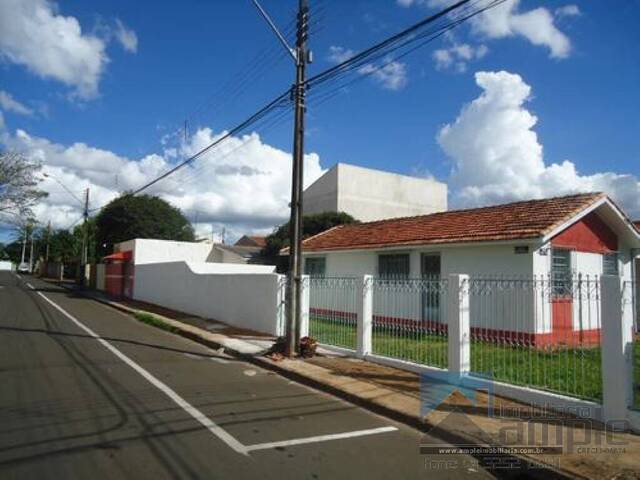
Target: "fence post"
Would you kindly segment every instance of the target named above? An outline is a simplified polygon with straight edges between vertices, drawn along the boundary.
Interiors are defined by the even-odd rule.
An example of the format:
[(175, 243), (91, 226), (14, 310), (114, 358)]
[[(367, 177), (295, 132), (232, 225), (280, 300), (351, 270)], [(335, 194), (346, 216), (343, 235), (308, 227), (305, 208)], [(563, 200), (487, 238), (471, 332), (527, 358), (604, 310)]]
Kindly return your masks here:
[(448, 280), (448, 317), (447, 321), (448, 325), (448, 370), (452, 373), (465, 374), (469, 372), (470, 368), (470, 330), (469, 307), (469, 276), (462, 274), (450, 274)]
[(301, 338), (309, 335), (310, 307), (310, 275), (301, 275), (301, 301), (300, 338)]
[(357, 356), (363, 357), (372, 352), (372, 334), (373, 312), (373, 275), (365, 275), (358, 280), (356, 287), (357, 315)]
[[(624, 293), (625, 283), (619, 276), (601, 276), (602, 323), (601, 328), (601, 336), (602, 340), (601, 351), (603, 394), (603, 420), (625, 420), (627, 416), (627, 409), (631, 404), (633, 392), (632, 358), (633, 352), (633, 315)], [(631, 284), (625, 285), (630, 288)]]

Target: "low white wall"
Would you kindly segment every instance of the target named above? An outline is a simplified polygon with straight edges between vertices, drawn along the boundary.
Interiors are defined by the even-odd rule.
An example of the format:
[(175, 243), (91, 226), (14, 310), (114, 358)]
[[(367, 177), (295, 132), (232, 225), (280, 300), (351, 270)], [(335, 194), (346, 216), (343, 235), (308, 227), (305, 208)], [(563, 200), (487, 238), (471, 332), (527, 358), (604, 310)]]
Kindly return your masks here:
[(153, 263), (182, 261), (205, 262), (210, 253), (213, 245), (209, 243), (187, 242), (150, 239), (135, 239), (117, 244), (115, 250), (118, 251), (133, 251), (133, 261), (135, 265)]
[(224, 274), (228, 273), (241, 274), (254, 274), (275, 273), (276, 267), (271, 265), (238, 264), (226, 263), (217, 263), (209, 262), (205, 263), (187, 262), (194, 273), (203, 274)]
[(12, 271), (13, 269), (12, 263), (9, 261), (0, 261), (0, 271)]
[(273, 335), (282, 335), (284, 322), (284, 277), (273, 272), (274, 267), (254, 265), (220, 264), (213, 264), (186, 262), (168, 262), (136, 265), (134, 295), (135, 299), (155, 304), (183, 312), (224, 322), (233, 326)]

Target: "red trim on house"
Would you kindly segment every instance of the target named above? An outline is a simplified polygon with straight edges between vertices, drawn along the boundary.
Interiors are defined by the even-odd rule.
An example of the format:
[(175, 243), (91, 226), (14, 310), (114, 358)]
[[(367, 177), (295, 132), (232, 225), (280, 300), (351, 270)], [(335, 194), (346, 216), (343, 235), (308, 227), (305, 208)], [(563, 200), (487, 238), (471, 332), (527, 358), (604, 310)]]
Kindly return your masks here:
[(120, 252), (116, 252), (103, 258), (103, 261), (130, 261), (132, 258), (132, 251), (122, 251)]
[(551, 241), (552, 247), (567, 248), (581, 252), (598, 253), (610, 253), (618, 251), (618, 240), (617, 236), (605, 222), (593, 211), (554, 237)]

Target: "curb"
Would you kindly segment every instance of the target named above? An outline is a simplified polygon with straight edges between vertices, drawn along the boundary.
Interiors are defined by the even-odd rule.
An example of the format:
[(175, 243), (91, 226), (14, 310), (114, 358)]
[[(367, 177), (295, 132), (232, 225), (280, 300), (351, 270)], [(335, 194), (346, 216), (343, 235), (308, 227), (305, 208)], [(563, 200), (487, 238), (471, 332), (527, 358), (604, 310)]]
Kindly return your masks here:
[[(223, 343), (205, 338), (190, 328), (200, 329), (152, 312), (128, 307), (118, 302), (99, 298), (86, 291), (58, 284), (65, 289), (89, 299), (105, 305), (132, 316), (138, 313), (147, 313), (158, 318), (175, 329), (172, 333), (214, 349), (223, 348), (226, 353), (234, 357), (278, 374), (288, 379), (334, 396), (379, 415), (386, 417), (420, 431), (437, 437), (448, 443), (457, 444), (474, 445), (478, 447), (484, 446), (475, 439), (446, 430), (428, 421), (422, 421), (419, 417), (382, 405), (339, 388), (320, 381), (314, 378), (286, 368), (279, 363), (259, 355), (244, 353), (233, 349)], [(587, 478), (578, 474), (553, 467), (526, 456), (521, 456), (499, 453), (484, 456), (480, 454), (471, 455), (482, 463), (485, 457), (494, 458), (498, 457), (505, 463), (512, 463), (534, 465), (535, 467), (525, 471), (519, 470), (497, 469), (489, 471), (492, 476), (505, 479), (526, 478), (545, 480)], [(221, 337), (232, 338), (221, 334), (215, 334)], [(160, 329), (160, 327), (147, 324), (151, 327)], [(133, 317), (137, 321), (143, 322)]]

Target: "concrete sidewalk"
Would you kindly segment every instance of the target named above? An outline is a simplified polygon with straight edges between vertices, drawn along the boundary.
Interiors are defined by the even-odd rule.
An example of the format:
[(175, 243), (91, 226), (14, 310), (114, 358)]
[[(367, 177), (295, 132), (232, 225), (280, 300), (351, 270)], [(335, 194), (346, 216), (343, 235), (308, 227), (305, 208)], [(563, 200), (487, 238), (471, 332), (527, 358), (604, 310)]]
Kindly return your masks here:
[[(450, 444), (474, 446), (562, 446), (563, 454), (514, 450), (500, 452), (496, 467), (505, 469), (517, 462), (531, 462), (532, 475), (539, 478), (559, 477), (605, 479), (640, 479), (640, 436), (625, 433), (605, 434), (600, 424), (542, 411), (524, 404), (498, 397), (493, 397), (493, 415), (488, 415), (488, 396), (480, 393), (474, 405), (457, 391), (424, 417), (420, 414), (423, 403), (421, 388), (429, 387), (427, 379), (414, 373), (368, 362), (319, 349), (319, 355), (311, 359), (274, 361), (263, 356), (276, 338), (234, 328), (222, 323), (197, 317), (134, 301), (115, 301), (100, 292), (73, 289), (77, 292), (144, 320), (146, 315), (152, 315), (155, 325), (216, 349), (220, 349), (305, 384), (332, 393), (353, 403), (438, 436)], [(542, 435), (546, 432), (551, 442), (545, 441)], [(489, 454), (481, 456), (487, 458), (498, 458)], [(539, 465), (543, 465), (547, 468), (541, 471)]]

